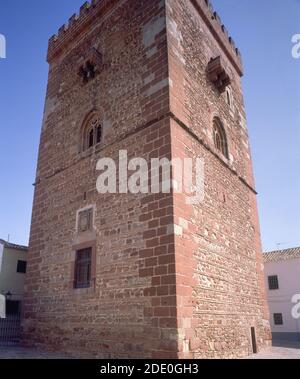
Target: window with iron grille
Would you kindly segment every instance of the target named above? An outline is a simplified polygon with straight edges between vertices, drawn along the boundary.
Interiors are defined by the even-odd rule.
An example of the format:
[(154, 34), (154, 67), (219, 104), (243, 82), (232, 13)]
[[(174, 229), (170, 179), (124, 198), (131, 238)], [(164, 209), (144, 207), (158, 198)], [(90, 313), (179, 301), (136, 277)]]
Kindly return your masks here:
[(89, 249), (85, 249), (77, 251), (76, 255), (75, 268), (75, 275), (74, 288), (78, 289), (83, 288), (88, 288), (90, 287), (91, 275), (92, 253), (92, 248), (87, 248)]
[(279, 289), (279, 285), (278, 276), (269, 276), (268, 279), (269, 285), (269, 289), (272, 290), (277, 290)]
[(274, 324), (277, 325), (283, 325), (283, 315), (280, 313), (275, 313), (274, 316)]
[(26, 261), (18, 260), (17, 265), (17, 273), (20, 273), (25, 274), (26, 272), (27, 267), (27, 263)]

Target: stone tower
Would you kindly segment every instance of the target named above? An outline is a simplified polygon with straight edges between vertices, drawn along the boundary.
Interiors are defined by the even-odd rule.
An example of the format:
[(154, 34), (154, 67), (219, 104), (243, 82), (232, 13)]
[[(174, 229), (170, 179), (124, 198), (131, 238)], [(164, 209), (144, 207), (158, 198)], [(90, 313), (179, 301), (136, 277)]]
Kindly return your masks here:
[[(270, 334), (264, 284), (259, 225), (241, 82), (243, 71), (240, 54), (208, 0), (95, 0), (82, 6), (79, 15), (74, 15), (49, 42), (48, 57), (50, 68), (35, 188), (26, 289), (23, 313), (23, 343), (49, 347), (83, 356), (95, 356), (105, 358), (168, 358), (243, 357), (270, 343)], [(205, 199), (197, 204), (187, 204), (186, 196), (173, 190), (169, 193), (99, 194), (96, 188), (98, 160), (107, 156), (119, 162), (119, 151), (128, 150), (128, 158), (142, 157), (149, 161), (154, 158), (203, 158), (205, 165)]]

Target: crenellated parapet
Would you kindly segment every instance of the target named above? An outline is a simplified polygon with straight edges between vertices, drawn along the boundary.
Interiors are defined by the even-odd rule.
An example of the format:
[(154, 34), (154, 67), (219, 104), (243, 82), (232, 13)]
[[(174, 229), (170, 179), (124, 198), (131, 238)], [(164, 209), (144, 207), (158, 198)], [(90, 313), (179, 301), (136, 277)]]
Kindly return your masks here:
[[(81, 33), (82, 33), (89, 24), (98, 17), (102, 17), (117, 5), (122, 0), (92, 0), (89, 2), (85, 2), (81, 7), (79, 13), (72, 15), (67, 23), (60, 27), (57, 34), (52, 36), (49, 41), (48, 54), (47, 59), (50, 63), (56, 56), (60, 54), (64, 47), (71, 42)], [(233, 40), (229, 35), (218, 14), (214, 10), (210, 1), (211, 0), (186, 0), (192, 2), (195, 7), (199, 12), (214, 35), (241, 76), (243, 73), (243, 68), (241, 55)]]
[(49, 42), (47, 59), (49, 63), (57, 56), (61, 53), (63, 49), (86, 29), (88, 25), (98, 17), (102, 17), (110, 11), (121, 0), (92, 0), (89, 2), (85, 2), (80, 8), (79, 14), (73, 14), (70, 18), (68, 22), (60, 27), (57, 34), (53, 35), (50, 39)]
[(195, 7), (201, 15), (214, 36), (222, 47), (228, 57), (238, 72), (242, 77), (243, 73), (243, 67), (241, 54), (238, 48), (237, 48), (233, 39), (229, 34), (226, 28), (222, 22), (220, 16), (214, 10), (212, 4), (210, 0), (190, 0)]

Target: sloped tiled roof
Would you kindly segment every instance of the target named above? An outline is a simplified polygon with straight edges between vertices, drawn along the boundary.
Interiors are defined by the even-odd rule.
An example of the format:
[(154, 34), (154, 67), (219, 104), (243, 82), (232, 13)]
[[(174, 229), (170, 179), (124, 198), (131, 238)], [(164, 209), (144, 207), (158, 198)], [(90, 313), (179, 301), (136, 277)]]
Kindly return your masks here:
[(19, 245), (8, 242), (4, 240), (0, 239), (0, 244), (4, 245), (5, 248), (13, 249), (17, 250), (28, 251), (28, 247), (26, 246)]
[(271, 252), (267, 252), (263, 254), (264, 262), (266, 263), (273, 262), (277, 262), (296, 259), (300, 257), (300, 247), (295, 247), (297, 248), (292, 248), (284, 250), (275, 251)]

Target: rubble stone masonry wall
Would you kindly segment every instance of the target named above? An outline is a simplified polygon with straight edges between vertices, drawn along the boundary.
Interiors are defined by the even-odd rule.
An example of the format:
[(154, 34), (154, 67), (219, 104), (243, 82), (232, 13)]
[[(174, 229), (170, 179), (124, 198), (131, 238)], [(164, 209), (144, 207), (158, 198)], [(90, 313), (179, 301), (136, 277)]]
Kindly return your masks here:
[[(230, 56), (222, 49), (199, 11), (199, 4), (205, 6), (204, 1), (167, 0), (167, 25), (170, 85), (171, 133), (172, 156), (202, 158), (205, 165), (205, 200), (197, 205), (187, 206), (183, 194), (174, 194), (174, 222), (181, 227), (181, 235), (175, 237), (178, 319), (179, 338), (188, 348), (180, 356), (197, 358), (238, 357), (253, 353), (251, 334), (251, 327), (255, 327), (257, 342), (260, 349), (270, 344), (269, 319), (264, 285), (260, 237), (260, 229), (258, 219), (251, 158), (241, 84), (242, 65), (236, 68), (236, 53), (233, 49)], [(221, 56), (230, 72), (232, 103), (228, 105), (226, 92), (221, 94), (208, 79), (207, 68), (210, 59)], [(213, 117), (217, 117), (222, 121), (227, 136), (229, 156), (227, 160), (214, 146), (213, 133)]]
[[(237, 357), (252, 353), (251, 327), (255, 327), (259, 349), (269, 344), (270, 336), (264, 286), (259, 227), (251, 159), (241, 85), (242, 66), (240, 54), (207, 1), (193, 0), (99, 0), (84, 4), (78, 16), (74, 16), (50, 39), (48, 52), (49, 76), (36, 179), (22, 325), (23, 344), (41, 346), (85, 357), (116, 358), (172, 358)], [(128, 158), (141, 157), (150, 162), (151, 158), (202, 157), (205, 163), (205, 201), (197, 205), (187, 205), (183, 194), (111, 194), (99, 195), (96, 189), (97, 176), (96, 165), (99, 158), (108, 157), (118, 162), (120, 150), (128, 150)], [(226, 103), (226, 94), (220, 94), (207, 78), (206, 69), (209, 61), (220, 54), (233, 76), (231, 87), (234, 107)], [(93, 247), (91, 288), (73, 289), (75, 252), (84, 247)], [(102, 144), (85, 151), (81, 148), (84, 121), (93, 113), (99, 114), (103, 128)], [(214, 147), (212, 126), (215, 115), (223, 121), (228, 141), (229, 159), (225, 159)], [(79, 75), (80, 68), (89, 57), (97, 58), (97, 72), (94, 79), (84, 83)], [(78, 233), (78, 211), (93, 207), (92, 229), (88, 232)]]

